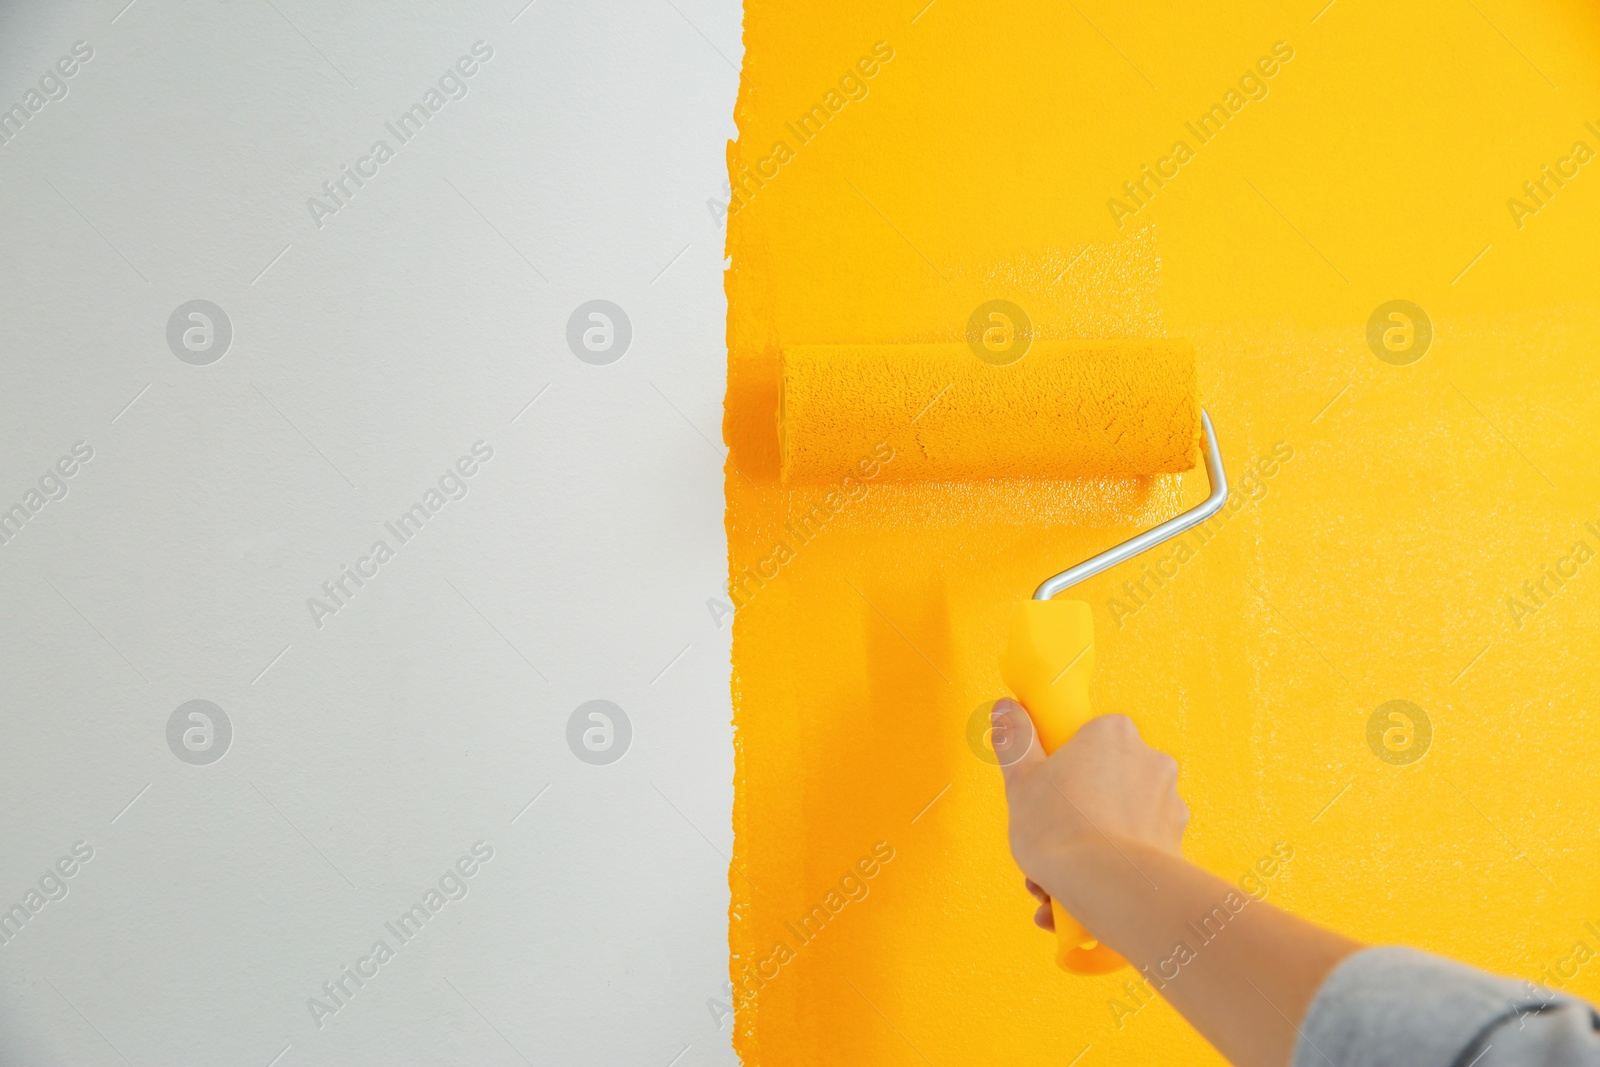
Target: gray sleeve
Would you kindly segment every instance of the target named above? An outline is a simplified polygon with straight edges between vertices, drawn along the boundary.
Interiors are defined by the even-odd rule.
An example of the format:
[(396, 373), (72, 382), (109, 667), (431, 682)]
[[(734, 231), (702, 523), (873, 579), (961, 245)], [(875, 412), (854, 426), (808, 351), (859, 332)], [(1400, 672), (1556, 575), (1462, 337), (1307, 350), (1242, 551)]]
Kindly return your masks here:
[(1488, 974), (1449, 960), (1404, 947), (1369, 948), (1344, 959), (1326, 978), (1303, 1020), (1292, 1063), (1293, 1067), (1600, 1067), (1600, 1017), (1590, 1005), (1534, 984)]

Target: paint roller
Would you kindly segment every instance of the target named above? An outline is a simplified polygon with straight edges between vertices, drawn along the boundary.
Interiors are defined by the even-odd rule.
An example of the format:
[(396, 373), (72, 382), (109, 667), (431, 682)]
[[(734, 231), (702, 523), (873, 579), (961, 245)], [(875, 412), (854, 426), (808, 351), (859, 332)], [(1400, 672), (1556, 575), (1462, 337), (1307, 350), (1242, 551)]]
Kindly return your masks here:
[[(796, 345), (783, 347), (778, 423), (782, 478), (789, 483), (824, 483), (836, 480), (886, 439), (896, 445), (895, 461), (879, 476), (900, 481), (952, 482), (1002, 478), (1062, 479), (1143, 476), (1193, 469), (1198, 442), (1212, 490), (1201, 504), (1050, 578), (1012, 608), (1007, 642), (998, 659), (1002, 677), (1028, 712), (1045, 753), (1052, 752), (1094, 715), (1088, 689), (1095, 659), (1091, 607), (1082, 600), (1054, 599), (1059, 593), (1210, 518), (1227, 499), (1226, 481), (1209, 416), (1197, 405), (1194, 349), (1181, 339), (1050, 341), (1030, 338), (1021, 358), (996, 362), (976, 344), (854, 345)], [(1077, 974), (1104, 974), (1126, 965), (1052, 900), (1060, 967)]]

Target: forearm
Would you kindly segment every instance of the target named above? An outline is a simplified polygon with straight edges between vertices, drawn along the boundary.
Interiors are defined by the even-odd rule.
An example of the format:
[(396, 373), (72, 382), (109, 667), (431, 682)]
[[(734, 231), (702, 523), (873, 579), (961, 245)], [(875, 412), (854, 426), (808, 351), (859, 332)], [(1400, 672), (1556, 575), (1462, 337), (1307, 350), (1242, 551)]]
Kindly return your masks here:
[(1042, 882), (1050, 893), (1095, 936), (1130, 961), (1171, 1004), (1236, 1067), (1284, 1067), (1291, 1061), (1299, 1024), (1324, 978), (1341, 959), (1360, 948), (1359, 944), (1245, 895), (1238, 889), (1176, 855), (1130, 841), (1114, 842), (1101, 836), (1059, 855)]

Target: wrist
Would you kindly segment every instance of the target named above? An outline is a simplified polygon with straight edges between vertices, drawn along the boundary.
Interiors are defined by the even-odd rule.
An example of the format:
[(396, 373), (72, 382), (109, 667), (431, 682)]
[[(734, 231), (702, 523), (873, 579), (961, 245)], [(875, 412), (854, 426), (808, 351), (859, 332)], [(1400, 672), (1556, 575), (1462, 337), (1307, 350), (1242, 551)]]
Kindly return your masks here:
[[(1061, 845), (1048, 860), (1047, 882), (1036, 880), (1055, 901), (1099, 940), (1131, 960), (1144, 949), (1156, 947), (1142, 943), (1152, 932), (1170, 927), (1163, 909), (1170, 905), (1171, 894), (1161, 892), (1188, 882), (1190, 871), (1208, 879), (1181, 856), (1141, 839), (1096, 833)], [(1170, 946), (1165, 932), (1154, 940)]]
[(1102, 887), (1114, 886), (1126, 876), (1138, 877), (1137, 870), (1127, 858), (1145, 847), (1134, 841), (1120, 841), (1097, 832), (1061, 843), (1046, 857), (1043, 877), (1035, 880), (1055, 899), (1082, 921), (1077, 910), (1103, 895)]

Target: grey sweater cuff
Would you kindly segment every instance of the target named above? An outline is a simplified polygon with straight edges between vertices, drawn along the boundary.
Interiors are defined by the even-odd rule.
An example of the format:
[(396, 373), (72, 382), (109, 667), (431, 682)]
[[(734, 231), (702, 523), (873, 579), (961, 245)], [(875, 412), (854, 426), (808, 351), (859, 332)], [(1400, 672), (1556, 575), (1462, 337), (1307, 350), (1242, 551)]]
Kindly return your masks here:
[(1600, 1021), (1587, 1005), (1527, 982), (1493, 976), (1440, 957), (1403, 947), (1369, 948), (1344, 959), (1327, 977), (1308, 1010), (1296, 1046), (1292, 1067), (1464, 1067), (1514, 1063), (1532, 1065), (1600, 1064)]

